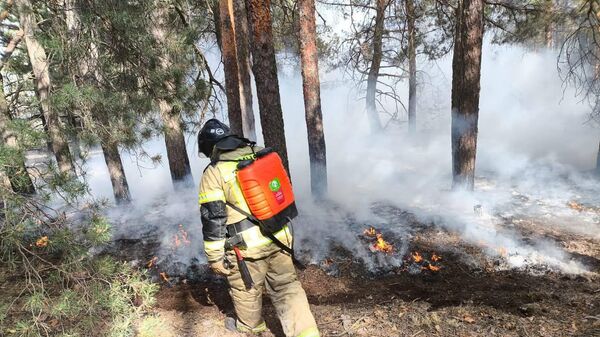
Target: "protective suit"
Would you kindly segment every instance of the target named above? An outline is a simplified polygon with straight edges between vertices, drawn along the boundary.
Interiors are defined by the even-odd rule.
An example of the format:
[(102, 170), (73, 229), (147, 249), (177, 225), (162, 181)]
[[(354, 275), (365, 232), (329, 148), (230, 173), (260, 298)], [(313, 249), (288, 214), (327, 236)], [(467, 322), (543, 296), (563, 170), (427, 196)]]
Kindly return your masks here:
[[(226, 275), (237, 318), (235, 326), (238, 331), (256, 333), (266, 330), (266, 326), (262, 317), (262, 295), (265, 288), (270, 297), (278, 315), (285, 334), (290, 337), (314, 337), (319, 335), (315, 320), (310, 310), (306, 295), (297, 277), (291, 256), (283, 251), (267, 237), (263, 235), (258, 227), (248, 220), (246, 216), (226, 204), (228, 202), (245, 212), (250, 213), (236, 178), (237, 161), (251, 158), (259, 148), (238, 144), (231, 140), (220, 148), (218, 141), (211, 154), (211, 164), (205, 170), (200, 183), (199, 200), (203, 230), (205, 251), (212, 268), (215, 272)], [(242, 280), (236, 260), (234, 252), (226, 249), (226, 240), (236, 238), (242, 253), (255, 285), (248, 291)], [(288, 246), (292, 245), (292, 233), (286, 224), (282, 229), (273, 234), (277, 239)]]

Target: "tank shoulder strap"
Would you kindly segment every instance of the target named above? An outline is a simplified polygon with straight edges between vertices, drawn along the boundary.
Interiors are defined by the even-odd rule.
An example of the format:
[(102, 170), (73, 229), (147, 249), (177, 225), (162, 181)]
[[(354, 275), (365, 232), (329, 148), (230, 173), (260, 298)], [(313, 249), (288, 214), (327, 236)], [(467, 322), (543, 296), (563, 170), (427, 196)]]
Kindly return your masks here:
[[(256, 153), (254, 148), (256, 147), (256, 142), (243, 137), (236, 137), (240, 140), (246, 144), (251, 150), (253, 155), (256, 156)], [(211, 161), (209, 165), (214, 165), (219, 162), (240, 162), (248, 159), (224, 159), (216, 158), (212, 159), (211, 157)]]
[(237, 206), (233, 204), (226, 200), (226, 204), (232, 208), (239, 213), (247, 217), (249, 221), (253, 223), (258, 226), (263, 234), (267, 236), (270, 240), (280, 248), (291, 256), (293, 262), (298, 268), (302, 270), (306, 268), (300, 261), (296, 259), (293, 248), (293, 237), (292, 240), (292, 247), (289, 247), (278, 239), (275, 236), (272, 232), (266, 230), (262, 222), (251, 214), (243, 210)]

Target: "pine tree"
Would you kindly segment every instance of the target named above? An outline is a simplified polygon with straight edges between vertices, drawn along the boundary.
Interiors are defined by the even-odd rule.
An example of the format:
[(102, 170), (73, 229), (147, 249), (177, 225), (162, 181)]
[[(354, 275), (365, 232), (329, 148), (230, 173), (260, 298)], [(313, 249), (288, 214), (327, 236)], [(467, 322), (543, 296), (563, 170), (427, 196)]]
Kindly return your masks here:
[(51, 81), (49, 68), (49, 64), (46, 51), (35, 35), (37, 27), (37, 22), (35, 18), (30, 0), (15, 0), (18, 8), (21, 27), (24, 32), (24, 39), (27, 47), (27, 51), (35, 79), (36, 87), (36, 91), (45, 120), (47, 124), (49, 138), (58, 166), (60, 172), (75, 176), (75, 171), (68, 145), (64, 132), (64, 128), (57, 112), (52, 107), (49, 101), (51, 88)]
[(162, 88), (166, 93), (158, 97), (158, 107), (163, 123), (164, 134), (168, 160), (172, 179), (176, 186), (183, 184), (186, 186), (191, 186), (191, 168), (185, 142), (183, 123), (180, 110), (175, 102), (178, 96), (178, 89), (181, 85), (181, 79), (179, 79), (177, 74), (172, 73), (173, 69), (177, 62), (173, 58), (173, 52), (169, 42), (176, 40), (173, 33), (170, 29), (169, 16), (167, 8), (163, 8), (160, 4), (154, 9), (153, 15), (154, 21), (154, 26), (152, 32), (162, 53), (159, 54), (159, 68), (162, 74), (165, 78), (162, 82)]
[[(105, 88), (96, 88), (105, 82), (103, 71), (100, 67), (98, 44), (94, 37), (98, 36), (97, 29), (93, 27), (82, 27), (80, 8), (74, 0), (66, 0), (64, 4), (67, 46), (71, 52), (67, 58), (69, 66), (64, 69), (66, 78), (72, 78), (76, 86), (81, 90), (88, 90), (92, 88), (103, 90)], [(117, 204), (129, 203), (131, 198), (124, 168), (120, 157), (118, 145), (118, 137), (115, 137), (116, 130), (111, 130), (111, 112), (103, 108), (102, 104), (94, 104), (90, 102), (78, 102), (81, 104), (74, 104), (70, 110), (69, 116), (75, 125), (75, 115), (85, 118), (86, 115), (92, 122), (92, 127), (96, 136), (98, 137), (111, 182), (114, 197)], [(87, 57), (80, 57), (82, 53), (87, 53)]]
[(10, 162), (7, 160), (4, 167), (0, 168), (4, 176), (1, 180), (3, 181), (5, 187), (10, 188), (12, 191), (23, 194), (31, 194), (35, 193), (35, 188), (30, 176), (26, 169), (23, 152), (19, 147), (17, 139), (17, 134), (12, 130), (10, 125), (11, 121), (11, 116), (6, 99), (4, 91), (4, 84), (2, 75), (0, 73), (0, 135), (2, 138), (2, 143), (0, 147), (4, 147), (4, 149), (11, 158)]
[(320, 85), (317, 46), (315, 14), (315, 5), (314, 0), (298, 0), (299, 21), (298, 38), (301, 59), (305, 112), (308, 135), (309, 154), (310, 162), (311, 186), (312, 194), (318, 197), (324, 197), (327, 192), (327, 179), (326, 148), (323, 127), (320, 93)]
[(247, 0), (248, 15), (252, 33), (252, 47), (253, 71), (257, 92), (262, 130), (265, 145), (274, 149), (280, 154), (285, 167), (289, 170), (287, 149), (279, 89), (275, 52), (273, 44), (273, 35), (270, 5), (270, 0)]
[(456, 12), (456, 22), (453, 61), (452, 94), (451, 104), (452, 108), (452, 126), (451, 130), (452, 146), (453, 178), (453, 188), (462, 188), (473, 191), (474, 186), (475, 166), (477, 143), (479, 107), (480, 81), (483, 29), (484, 0), (459, 0)]
[(240, 102), (242, 114), (242, 127), (244, 137), (254, 141), (256, 140), (256, 135), (251, 82), (251, 65), (250, 54), (248, 17), (244, 1), (236, 0), (233, 4), (235, 20), (234, 21), (236, 37), (236, 48), (239, 74), (240, 98)]
[(408, 60), (409, 71), (408, 69), (409, 88), (408, 119), (409, 131), (413, 133), (416, 131), (417, 86), (417, 77), (416, 54), (416, 25), (415, 0), (405, 0), (405, 8), (407, 24)]
[(372, 57), (368, 75), (366, 93), (366, 107), (372, 133), (374, 133), (382, 129), (382, 127), (377, 108), (377, 83), (379, 79), (379, 74), (382, 58), (383, 35), (384, 27), (385, 11), (388, 4), (388, 0), (376, 0), (376, 14), (374, 32), (372, 46)]
[(229, 125), (233, 134), (239, 135), (243, 135), (243, 130), (240, 82), (238, 63), (236, 36), (234, 17), (233, 0), (219, 0), (219, 11), (221, 42), (221, 49), (224, 68), (226, 93), (227, 97), (227, 105)]

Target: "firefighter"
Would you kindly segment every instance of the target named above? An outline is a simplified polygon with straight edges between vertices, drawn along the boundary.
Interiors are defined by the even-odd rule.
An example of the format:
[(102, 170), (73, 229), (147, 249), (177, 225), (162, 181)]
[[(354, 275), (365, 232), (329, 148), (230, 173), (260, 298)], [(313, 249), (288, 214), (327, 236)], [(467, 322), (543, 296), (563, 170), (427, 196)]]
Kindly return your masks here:
[[(259, 227), (250, 221), (244, 213), (250, 213), (236, 178), (236, 168), (239, 161), (251, 158), (260, 148), (250, 144), (246, 140), (231, 134), (228, 126), (215, 119), (210, 119), (204, 125), (198, 135), (199, 152), (209, 158), (211, 162), (204, 172), (200, 183), (199, 200), (205, 251), (211, 268), (215, 273), (227, 277), (237, 318), (227, 317), (224, 325), (229, 330), (259, 334), (267, 329), (262, 313), (262, 293), (265, 288), (272, 301), (286, 336), (291, 337), (314, 337), (320, 335), (309, 306), (305, 292), (297, 277), (291, 256), (267, 237), (262, 234)], [(236, 260), (235, 253), (230, 248), (232, 240), (240, 248), (254, 284), (249, 290), (245, 287), (238, 265), (231, 262)], [(287, 224), (273, 234), (276, 239), (290, 247), (292, 243), (292, 232)]]

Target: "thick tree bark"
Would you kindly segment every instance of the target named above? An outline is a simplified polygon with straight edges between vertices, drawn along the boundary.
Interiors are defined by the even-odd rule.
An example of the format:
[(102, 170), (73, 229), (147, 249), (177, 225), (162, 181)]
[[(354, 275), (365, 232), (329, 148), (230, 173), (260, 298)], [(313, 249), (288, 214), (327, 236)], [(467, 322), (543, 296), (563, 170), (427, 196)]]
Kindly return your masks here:
[(324, 197), (327, 192), (326, 146), (324, 136), (320, 94), (320, 85), (316, 36), (315, 7), (314, 0), (298, 0), (299, 22), (298, 38), (300, 49), (302, 71), (305, 112), (308, 136), (311, 179), (311, 190), (314, 196), (319, 197)]
[(270, 7), (270, 0), (247, 0), (248, 15), (252, 33), (252, 45), (253, 71), (257, 92), (262, 130), (265, 145), (274, 149), (279, 153), (286, 168), (289, 171), (288, 159), (283, 117), (280, 98), (275, 53), (273, 43), (273, 37)]
[[(25, 194), (35, 194), (35, 187), (27, 171), (23, 156), (19, 156), (16, 162), (6, 163), (3, 169), (2, 173), (7, 180), (2, 180), (9, 183), (4, 186), (9, 187), (15, 192)], [(0, 73), (0, 132), (2, 140), (6, 147), (14, 151), (18, 151), (17, 135), (9, 129), (9, 125), (11, 118), (4, 92), (4, 87), (2, 75)]]
[(68, 146), (68, 143), (64, 133), (58, 113), (50, 106), (49, 97), (51, 86), (51, 81), (49, 71), (49, 66), (45, 50), (36, 38), (34, 32), (37, 27), (34, 15), (31, 11), (31, 5), (30, 0), (17, 0), (21, 27), (23, 29), (26, 46), (35, 79), (37, 93), (42, 111), (48, 127), (49, 138), (52, 144), (52, 151), (56, 158), (60, 173), (67, 173), (75, 176), (75, 172)]
[(242, 127), (244, 137), (254, 141), (256, 140), (255, 119), (254, 120), (253, 104), (251, 82), (251, 64), (249, 50), (249, 32), (247, 12), (244, 1), (236, 0), (233, 3), (235, 20), (234, 21), (236, 36), (236, 47), (238, 63), (240, 94), (240, 102), (242, 114)]
[(416, 28), (415, 23), (416, 19), (415, 14), (415, 5), (414, 0), (405, 0), (405, 7), (407, 19), (408, 48), (409, 70), (409, 91), (408, 114), (408, 121), (409, 131), (413, 134), (416, 130), (417, 85), (416, 52)]
[[(184, 132), (181, 114), (168, 99), (170, 97), (175, 97), (177, 84), (172, 79), (168, 79), (163, 83), (166, 93), (163, 97), (158, 99), (158, 104), (163, 124), (165, 141), (169, 165), (172, 179), (174, 183), (175, 187), (183, 186), (187, 187), (192, 185), (191, 174), (191, 168), (185, 142)], [(154, 36), (160, 45), (166, 45), (168, 38), (168, 27), (165, 19), (167, 14), (165, 9), (158, 9), (153, 13), (155, 25), (152, 31)], [(167, 53), (162, 56), (161, 67), (166, 74), (173, 64), (171, 56)]]
[(378, 114), (376, 98), (377, 85), (382, 57), (382, 51), (385, 11), (387, 6), (388, 0), (376, 0), (376, 15), (372, 48), (372, 58), (367, 80), (366, 99), (366, 108), (372, 133), (374, 133), (382, 129), (382, 125)]
[(484, 0), (459, 0), (456, 12), (456, 22), (453, 61), (452, 94), (451, 104), (452, 108), (452, 136), (453, 189), (462, 188), (473, 191), (474, 181), (477, 141), (479, 106), (481, 61), (482, 48)]
[(236, 48), (236, 37), (233, 7), (233, 0), (219, 0), (219, 7), (221, 38), (222, 43), (221, 48), (224, 67), (228, 114), (230, 128), (233, 134), (239, 135), (243, 135), (241, 98), (240, 95), (241, 84), (239, 76), (238, 59)]
[(176, 185), (192, 186), (192, 182), (189, 176), (191, 175), (191, 168), (187, 152), (180, 113), (174, 109), (172, 105), (165, 100), (161, 98), (159, 105), (160, 114), (163, 122), (165, 142), (167, 151), (167, 155), (172, 179)]
[(114, 197), (117, 204), (124, 204), (130, 202), (131, 198), (127, 181), (124, 172), (124, 170), (117, 144), (113, 142), (108, 141), (106, 142), (101, 142), (101, 145), (104, 157), (109, 173), (113, 190)]
[(220, 0), (209, 0), (207, 3), (209, 7), (212, 14), (214, 24), (215, 28), (215, 36), (217, 43), (218, 47), (222, 50), (221, 48), (222, 44), (222, 37), (220, 25), (221, 19), (220, 21), (219, 4)]

